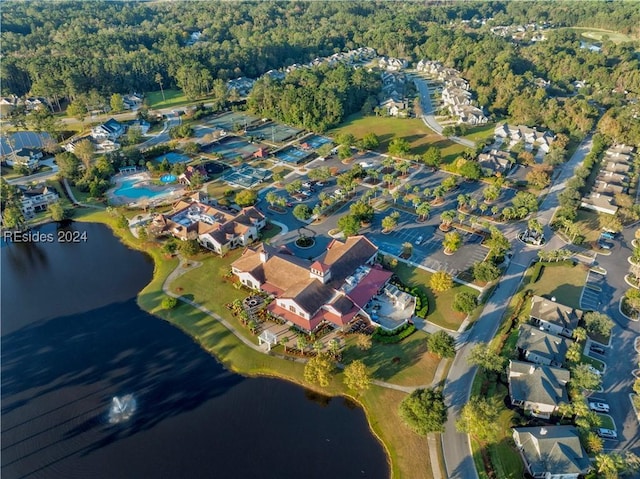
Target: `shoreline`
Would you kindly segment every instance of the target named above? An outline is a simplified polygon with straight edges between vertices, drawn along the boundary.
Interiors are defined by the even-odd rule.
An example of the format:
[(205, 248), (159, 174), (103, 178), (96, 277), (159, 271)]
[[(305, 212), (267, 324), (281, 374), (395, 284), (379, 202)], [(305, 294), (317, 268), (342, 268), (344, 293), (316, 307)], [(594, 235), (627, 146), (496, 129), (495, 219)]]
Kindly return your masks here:
[[(153, 275), (151, 280), (137, 295), (136, 302), (141, 309), (181, 330), (225, 367), (231, 371), (246, 377), (263, 377), (284, 380), (311, 391), (329, 397), (343, 397), (358, 405), (364, 411), (369, 430), (384, 450), (391, 478), (407, 477), (406, 472), (411, 471), (411, 477), (429, 479), (433, 477), (432, 470), (433, 466), (430, 462), (427, 436), (419, 436), (409, 431), (415, 441), (413, 448), (418, 447), (423, 459), (428, 461), (424, 470), (416, 471), (412, 462), (406, 463), (402, 459), (408, 455), (402, 447), (411, 445), (399, 444), (395, 447), (388, 436), (396, 426), (391, 424), (385, 435), (382, 415), (395, 414), (376, 405), (383, 395), (406, 395), (406, 393), (391, 390), (372, 384), (370, 388), (357, 397), (347, 392), (339, 377), (340, 372), (335, 375), (330, 385), (325, 389), (301, 380), (303, 365), (297, 362), (285, 360), (266, 354), (256, 352), (247, 346), (234, 334), (218, 321), (211, 325), (212, 329), (224, 329), (224, 335), (232, 336), (232, 342), (237, 342), (241, 354), (262, 356), (265, 360), (260, 367), (254, 369), (244, 368), (220, 350), (206, 345), (199, 335), (182, 324), (171, 314), (180, 308), (169, 311), (161, 309), (160, 302), (165, 295), (163, 286), (168, 276), (179, 267), (180, 261), (176, 258), (166, 258), (158, 248), (145, 248), (143, 243), (129, 234), (129, 230), (123, 230), (115, 225), (117, 218), (111, 215), (105, 210), (94, 210), (78, 216), (72, 220), (79, 223), (88, 222), (104, 224), (125, 246), (145, 254), (153, 261)], [(295, 362), (298, 376), (281, 371), (269, 364), (274, 361), (290, 370)], [(197, 313), (205, 317), (205, 313), (180, 300), (179, 305)]]

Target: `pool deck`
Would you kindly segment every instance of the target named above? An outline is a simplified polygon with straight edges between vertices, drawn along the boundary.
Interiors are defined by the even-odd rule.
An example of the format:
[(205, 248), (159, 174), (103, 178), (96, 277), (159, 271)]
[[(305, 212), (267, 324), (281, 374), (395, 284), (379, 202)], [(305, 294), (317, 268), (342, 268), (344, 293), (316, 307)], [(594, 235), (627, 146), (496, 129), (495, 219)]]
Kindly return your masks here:
[[(185, 186), (180, 184), (159, 186), (151, 184), (152, 179), (150, 174), (146, 171), (138, 171), (128, 174), (124, 174), (120, 173), (113, 177), (115, 185), (107, 192), (107, 197), (110, 204), (115, 205), (127, 205), (131, 207), (135, 207), (157, 205), (168, 203), (172, 203), (184, 194)], [(132, 197), (114, 193), (121, 187), (124, 180), (130, 180), (132, 179), (138, 180), (133, 187), (144, 187), (157, 193), (152, 196)]]

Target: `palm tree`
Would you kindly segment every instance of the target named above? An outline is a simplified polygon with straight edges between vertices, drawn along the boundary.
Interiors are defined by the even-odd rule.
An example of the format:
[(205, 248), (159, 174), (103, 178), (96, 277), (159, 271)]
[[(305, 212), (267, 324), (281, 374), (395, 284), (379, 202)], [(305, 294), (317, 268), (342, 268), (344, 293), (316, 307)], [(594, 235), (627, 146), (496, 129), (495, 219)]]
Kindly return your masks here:
[(573, 332), (573, 338), (579, 343), (585, 341), (587, 337), (587, 333), (585, 329), (581, 327), (577, 327)]
[(163, 78), (161, 74), (162, 73), (156, 73), (155, 78), (155, 82), (159, 84), (161, 90), (162, 98), (163, 96), (163, 101), (166, 101), (165, 95), (163, 89)]
[(266, 195), (266, 200), (269, 204), (272, 207), (277, 200), (278, 195), (273, 191), (269, 191)]
[(323, 344), (320, 340), (316, 340), (313, 344), (313, 348), (316, 353), (316, 354), (320, 354), (323, 348)]
[(304, 350), (307, 346), (307, 342), (306, 338), (302, 335), (301, 335), (297, 337), (297, 348), (300, 352), (303, 356), (304, 354)]
[(453, 210), (448, 210), (441, 213), (440, 217), (442, 222), (442, 226), (445, 228), (451, 227), (450, 226), (457, 213)]
[(338, 340), (334, 338), (335, 339), (330, 340), (328, 344), (329, 350), (335, 358), (338, 354), (340, 347)]
[(573, 407), (571, 403), (568, 403), (562, 402), (558, 405), (558, 408), (557, 412), (561, 415), (561, 420), (565, 418), (565, 416), (574, 414), (573, 413)]
[(423, 222), (429, 216), (431, 208), (430, 204), (426, 202), (421, 202), (423, 203), (419, 203), (416, 207), (416, 214), (418, 214)]
[(459, 194), (457, 198), (458, 206), (459, 209), (464, 209), (469, 199), (468, 195), (463, 194)]
[(462, 244), (462, 239), (461, 235), (457, 232), (451, 232), (446, 234), (443, 243), (444, 249), (446, 253), (453, 253), (459, 249)]
[(410, 257), (412, 253), (413, 247), (413, 246), (410, 242), (406, 242), (402, 244), (402, 255), (408, 257)]

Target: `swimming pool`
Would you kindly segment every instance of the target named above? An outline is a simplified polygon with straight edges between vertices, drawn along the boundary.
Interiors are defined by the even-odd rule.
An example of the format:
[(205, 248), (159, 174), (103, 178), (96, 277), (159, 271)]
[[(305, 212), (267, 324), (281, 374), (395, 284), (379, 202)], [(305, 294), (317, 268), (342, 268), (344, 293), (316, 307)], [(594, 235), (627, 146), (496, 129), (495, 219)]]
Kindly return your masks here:
[(171, 183), (176, 181), (176, 176), (172, 174), (164, 174), (160, 179), (161, 182), (166, 183)]
[(147, 197), (150, 198), (165, 195), (170, 192), (166, 189), (152, 189), (143, 185), (144, 181), (139, 178), (128, 178), (123, 180), (122, 180), (120, 185), (114, 192), (115, 195), (138, 199)]

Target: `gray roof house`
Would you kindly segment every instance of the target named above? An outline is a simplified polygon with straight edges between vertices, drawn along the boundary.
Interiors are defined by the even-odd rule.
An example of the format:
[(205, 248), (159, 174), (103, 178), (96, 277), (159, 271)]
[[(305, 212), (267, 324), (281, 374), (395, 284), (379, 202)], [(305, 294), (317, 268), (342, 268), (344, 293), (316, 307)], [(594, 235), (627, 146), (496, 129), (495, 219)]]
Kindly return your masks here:
[(591, 210), (612, 215), (616, 214), (618, 208), (612, 195), (606, 193), (592, 192), (587, 196), (583, 197), (581, 200), (580, 207)]
[(577, 479), (581, 475), (586, 474), (591, 468), (591, 462), (580, 442), (578, 431), (572, 426), (547, 426), (545, 427), (526, 427), (513, 429), (513, 438), (529, 473), (535, 478), (554, 479)]
[(573, 341), (567, 339), (548, 332), (534, 326), (525, 324), (520, 327), (518, 340), (515, 347), (525, 360), (533, 363), (552, 366), (559, 367), (564, 363), (566, 352)]
[(534, 295), (531, 301), (531, 306), (530, 319), (533, 325), (555, 334), (572, 338), (573, 332), (578, 326), (578, 324), (584, 312), (556, 302), (555, 299), (547, 299), (540, 296)]
[(478, 157), (478, 162), (482, 168), (486, 175), (503, 174), (509, 170), (514, 161), (513, 158), (509, 152), (493, 149), (486, 153), (481, 153)]
[(520, 361), (510, 361), (507, 371), (509, 387), (509, 394), (512, 404), (521, 407), (526, 411), (530, 411), (534, 417), (548, 418), (557, 410), (559, 403), (568, 403), (568, 395), (565, 387), (570, 378), (570, 372), (564, 369), (547, 366), (542, 366)]

